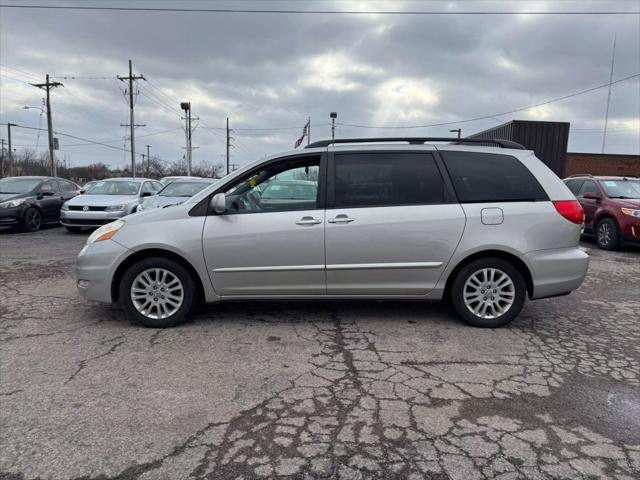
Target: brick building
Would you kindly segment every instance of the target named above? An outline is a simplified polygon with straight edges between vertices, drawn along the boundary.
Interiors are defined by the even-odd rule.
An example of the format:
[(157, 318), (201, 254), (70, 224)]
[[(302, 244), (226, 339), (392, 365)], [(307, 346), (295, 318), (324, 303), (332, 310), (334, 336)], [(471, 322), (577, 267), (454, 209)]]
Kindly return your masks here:
[(620, 154), (575, 153), (569, 151), (566, 156), (564, 176), (586, 173), (594, 175), (629, 176), (633, 176), (640, 177), (640, 155)]

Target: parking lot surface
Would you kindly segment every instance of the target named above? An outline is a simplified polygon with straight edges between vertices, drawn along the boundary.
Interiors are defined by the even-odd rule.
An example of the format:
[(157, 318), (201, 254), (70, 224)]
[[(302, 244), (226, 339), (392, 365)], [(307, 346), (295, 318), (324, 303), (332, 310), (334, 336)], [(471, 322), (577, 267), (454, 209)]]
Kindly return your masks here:
[(0, 414), (0, 479), (187, 479), (328, 478), (441, 479), (590, 478), (631, 479), (640, 477), (640, 251), (604, 252), (585, 242), (592, 259), (586, 283), (570, 296), (528, 303), (518, 320), (505, 329), (485, 330), (467, 327), (442, 305), (410, 302), (286, 302), (236, 303), (205, 307), (189, 324), (170, 330), (146, 329), (129, 324), (120, 307), (85, 302), (76, 296), (73, 261), (88, 236), (53, 227), (34, 234), (0, 233)]

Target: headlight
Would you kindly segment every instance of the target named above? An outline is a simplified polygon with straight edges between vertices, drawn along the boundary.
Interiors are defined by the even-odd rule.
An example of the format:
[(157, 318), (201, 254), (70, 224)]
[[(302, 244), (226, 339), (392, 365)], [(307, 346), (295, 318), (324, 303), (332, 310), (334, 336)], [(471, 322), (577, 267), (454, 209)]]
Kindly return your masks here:
[(640, 209), (621, 208), (623, 214), (628, 215), (634, 217), (639, 217), (640, 219)]
[(105, 210), (107, 212), (114, 212), (125, 211), (127, 206), (126, 204), (120, 204), (118, 205), (114, 205), (106, 207)]
[(101, 227), (97, 229), (91, 234), (87, 240), (88, 245), (89, 244), (109, 239), (113, 237), (117, 232), (121, 228), (125, 225), (125, 222), (121, 220), (117, 220)]
[(20, 199), (16, 199), (7, 201), (0, 203), (0, 208), (11, 208), (16, 207), (24, 203), (27, 199), (25, 198), (18, 198)]
[(62, 210), (66, 211), (70, 209), (69, 208), (67, 202), (66, 202), (62, 204), (61, 210)]

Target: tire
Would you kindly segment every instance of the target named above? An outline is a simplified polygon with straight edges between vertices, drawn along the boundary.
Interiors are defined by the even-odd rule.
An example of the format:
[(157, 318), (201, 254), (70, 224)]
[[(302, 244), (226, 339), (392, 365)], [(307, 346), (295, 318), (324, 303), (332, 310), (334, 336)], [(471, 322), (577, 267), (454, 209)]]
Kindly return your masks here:
[(598, 223), (595, 233), (597, 246), (601, 249), (606, 250), (617, 250), (620, 246), (620, 238), (617, 226), (614, 221), (609, 218), (605, 218)]
[(43, 219), (42, 218), (42, 213), (37, 208), (31, 207), (26, 210), (24, 217), (24, 221), (20, 229), (24, 232), (35, 232), (41, 229)]
[(73, 226), (65, 226), (66, 230), (69, 232), (74, 233), (78, 233), (81, 231), (81, 227)]
[[(124, 273), (119, 288), (120, 300), (130, 319), (134, 322), (150, 328), (166, 328), (176, 326), (187, 321), (196, 302), (196, 284), (189, 271), (176, 261), (160, 257), (154, 257), (141, 260), (134, 264)], [(171, 300), (169, 293), (174, 293)], [(181, 300), (176, 299), (181, 293)], [(180, 286), (176, 287), (176, 279)], [(133, 288), (137, 289), (134, 293)]]
[[(505, 326), (517, 317), (524, 305), (526, 298), (526, 285), (521, 273), (510, 263), (503, 259), (490, 257), (476, 260), (463, 267), (456, 275), (451, 286), (451, 302), (457, 314), (468, 324), (476, 327), (495, 328)], [(489, 286), (493, 287), (497, 285), (491, 285), (491, 279), (498, 282), (503, 288), (485, 288)], [(495, 291), (495, 300), (491, 302), (492, 295)], [(465, 303), (465, 292), (469, 300)], [(488, 291), (489, 295), (482, 295)], [(485, 303), (485, 297), (489, 303)]]

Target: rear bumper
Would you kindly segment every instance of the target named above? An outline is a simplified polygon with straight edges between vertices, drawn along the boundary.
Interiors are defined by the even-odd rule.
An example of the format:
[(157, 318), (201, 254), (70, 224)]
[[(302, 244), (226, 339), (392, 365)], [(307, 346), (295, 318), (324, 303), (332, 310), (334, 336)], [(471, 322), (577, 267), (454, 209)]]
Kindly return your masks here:
[(536, 251), (528, 253), (526, 256), (530, 266), (533, 283), (533, 290), (532, 299), (538, 299), (566, 294), (576, 289), (583, 283), (588, 269), (589, 257), (583, 249), (579, 247)]

